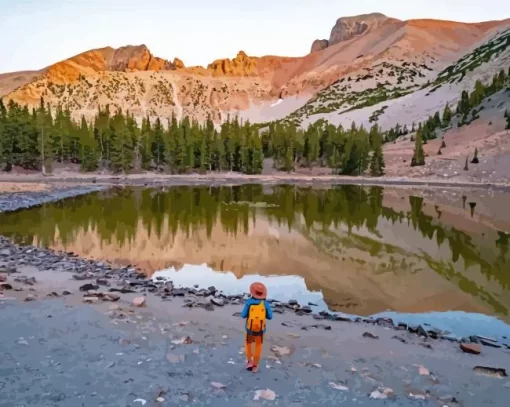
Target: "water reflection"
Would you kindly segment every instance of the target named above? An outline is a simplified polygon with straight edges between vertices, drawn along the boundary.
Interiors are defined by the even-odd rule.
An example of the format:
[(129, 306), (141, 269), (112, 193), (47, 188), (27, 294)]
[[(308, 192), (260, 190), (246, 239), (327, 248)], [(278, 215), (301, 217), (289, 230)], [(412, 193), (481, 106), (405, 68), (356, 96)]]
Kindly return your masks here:
[[(427, 205), (422, 198), (388, 189), (347, 186), (325, 189), (279, 186), (271, 188), (254, 185), (231, 187), (182, 187), (167, 189), (118, 188), (10, 214), (0, 214), (0, 234), (12, 236), (20, 242), (68, 250), (89, 258), (104, 259), (123, 264), (135, 264), (151, 274), (158, 270), (173, 268), (174, 277), (187, 281), (237, 290), (259, 276), (266, 277), (274, 292), (283, 297), (293, 296), (302, 301), (320, 295), (329, 309), (359, 315), (368, 315), (390, 310), (406, 313), (457, 310), (507, 317), (510, 304), (508, 262), (509, 235), (478, 223), (470, 215), (470, 208), (467, 204), (463, 214), (435, 205)], [(202, 264), (208, 275), (196, 278), (189, 267)], [(295, 292), (286, 288), (288, 280), (297, 287)]]
[(197, 286), (198, 289), (206, 289), (212, 285), (216, 287), (220, 287), (223, 292), (228, 295), (234, 295), (241, 294), (246, 292), (251, 283), (258, 281), (265, 284), (271, 297), (278, 300), (283, 301), (299, 298), (302, 304), (310, 303), (318, 309), (328, 309), (321, 292), (310, 292), (307, 287), (304, 278), (299, 276), (268, 276), (246, 275), (239, 278), (232, 272), (218, 273), (205, 264), (200, 265), (184, 265), (180, 270), (173, 267), (154, 273), (153, 278), (161, 276), (171, 280), (176, 287), (190, 287)]

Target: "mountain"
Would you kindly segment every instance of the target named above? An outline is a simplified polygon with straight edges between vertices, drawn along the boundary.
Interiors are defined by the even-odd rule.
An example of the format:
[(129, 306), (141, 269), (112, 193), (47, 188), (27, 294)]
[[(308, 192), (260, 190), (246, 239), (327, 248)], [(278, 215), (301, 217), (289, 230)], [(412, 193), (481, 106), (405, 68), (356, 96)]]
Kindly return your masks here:
[[(19, 72), (0, 75), (0, 96), (31, 106), (38, 105), (41, 97), (53, 106), (61, 105), (70, 109), (75, 117), (93, 118), (99, 105), (109, 104), (132, 112), (139, 118), (148, 115), (166, 118), (174, 114), (179, 118), (189, 115), (203, 122), (209, 114), (217, 124), (229, 114), (260, 123), (286, 118), (302, 125), (324, 117), (335, 124), (367, 121), (384, 101), (404, 100), (404, 96), (417, 95), (413, 104), (425, 97), (426, 90), (420, 90), (424, 85), (441, 79), (436, 76), (448, 66), (496, 36), (506, 35), (510, 27), (510, 19), (472, 24), (437, 20), (413, 20), (403, 21), (377, 13), (337, 19), (329, 39), (315, 40), (308, 55), (293, 58), (276, 56), (251, 57), (241, 50), (234, 59), (219, 59), (204, 67), (188, 67), (178, 58), (170, 61), (154, 56), (145, 45), (97, 49), (85, 52), (35, 72)], [(471, 89), (474, 75), (490, 76), (501, 66), (509, 65), (508, 35), (502, 39), (504, 47), (484, 58), (484, 66), (471, 71), (456, 84), (454, 94), (443, 96), (450, 101), (459, 96), (462, 89)], [(387, 128), (396, 124), (389, 110), (378, 115), (380, 125)], [(418, 108), (408, 120), (421, 120), (430, 113), (424, 108)], [(401, 110), (399, 103), (392, 103), (396, 110)]]

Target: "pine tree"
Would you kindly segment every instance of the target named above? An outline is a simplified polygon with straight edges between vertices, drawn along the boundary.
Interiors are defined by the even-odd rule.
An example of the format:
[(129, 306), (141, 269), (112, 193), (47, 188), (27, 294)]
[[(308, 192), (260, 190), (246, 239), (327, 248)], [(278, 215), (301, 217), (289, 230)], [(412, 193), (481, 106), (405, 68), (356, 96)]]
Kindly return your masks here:
[(382, 135), (378, 132), (372, 132), (371, 130), (372, 135), (372, 139), (373, 151), (371, 158), (370, 165), (370, 172), (372, 176), (381, 176), (385, 174), (385, 168), (384, 157), (382, 147)]
[(445, 106), (443, 113), (443, 115), (441, 127), (445, 128), (448, 127), (451, 121), (452, 117), (452, 113), (448, 103)]
[[(505, 113), (504, 116), (506, 119), (506, 127), (504, 128), (509, 129), (510, 129), (510, 114), (507, 109), (506, 111), (505, 109)], [(510, 73), (509, 74), (510, 76)]]
[(425, 165), (425, 156), (423, 148), (423, 144), (422, 139), (421, 132), (417, 132), (415, 142), (415, 147), (413, 156), (411, 162), (411, 167), (417, 166), (421, 166)]

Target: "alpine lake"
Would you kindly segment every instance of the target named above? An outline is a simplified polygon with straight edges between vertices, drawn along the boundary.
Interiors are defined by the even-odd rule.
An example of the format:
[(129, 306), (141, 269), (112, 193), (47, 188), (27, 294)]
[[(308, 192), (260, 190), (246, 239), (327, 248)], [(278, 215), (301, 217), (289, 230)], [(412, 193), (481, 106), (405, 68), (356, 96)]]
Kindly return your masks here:
[(501, 339), (510, 338), (510, 194), (486, 190), (462, 189), (438, 189), (352, 186), (241, 185), (243, 186), (118, 187), (10, 213), (0, 214), (0, 234), (14, 239), (17, 243), (73, 252), (82, 257), (107, 261), (121, 265), (135, 265), (151, 277), (162, 276), (170, 278), (176, 286), (205, 288), (214, 285), (227, 294), (245, 293), (254, 280), (266, 284), (270, 298), (283, 301), (295, 299), (316, 309), (358, 316), (388, 316), (399, 322), (424, 323), (459, 336), (481, 334)]

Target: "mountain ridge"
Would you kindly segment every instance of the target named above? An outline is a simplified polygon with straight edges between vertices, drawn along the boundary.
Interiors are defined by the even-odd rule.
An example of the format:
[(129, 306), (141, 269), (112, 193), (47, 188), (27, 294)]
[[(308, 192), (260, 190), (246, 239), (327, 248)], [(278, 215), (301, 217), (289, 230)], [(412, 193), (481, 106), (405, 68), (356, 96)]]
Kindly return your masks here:
[[(444, 20), (423, 19), (399, 20), (380, 13), (373, 13), (358, 16), (342, 17), (336, 20), (328, 40), (315, 40), (310, 53), (301, 57), (285, 57), (270, 55), (255, 57), (241, 51), (233, 58), (216, 59), (205, 67), (197, 66), (187, 67), (178, 57), (171, 61), (153, 55), (145, 44), (124, 46), (119, 48), (105, 47), (86, 51), (37, 71), (0, 74), (0, 96), (33, 107), (37, 105), (42, 96), (52, 106), (62, 105), (70, 109), (75, 117), (93, 117), (99, 105), (110, 104), (114, 107), (131, 111), (138, 119), (147, 115), (165, 118), (177, 113), (203, 121), (209, 116), (219, 124), (228, 114), (237, 115), (254, 123), (283, 118), (294, 111), (289, 105), (301, 106), (341, 79), (384, 63), (395, 65), (397, 70), (406, 64), (415, 64), (416, 77), (421, 79), (412, 83), (420, 86), (476, 43), (484, 40), (490, 31), (510, 23), (510, 19), (475, 23), (462, 23)], [(286, 101), (273, 110), (274, 105), (282, 100)], [(363, 85), (367, 79), (360, 79), (357, 83)]]

